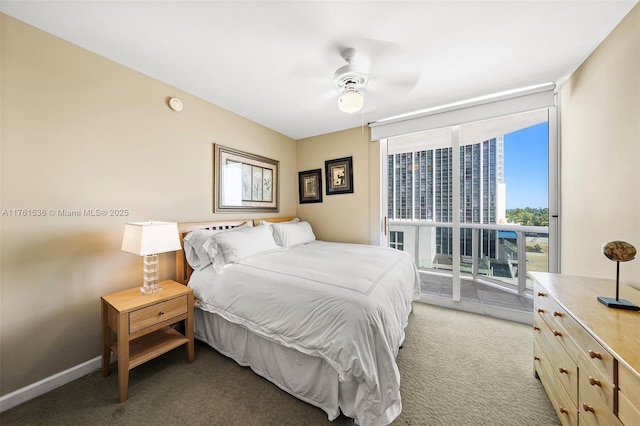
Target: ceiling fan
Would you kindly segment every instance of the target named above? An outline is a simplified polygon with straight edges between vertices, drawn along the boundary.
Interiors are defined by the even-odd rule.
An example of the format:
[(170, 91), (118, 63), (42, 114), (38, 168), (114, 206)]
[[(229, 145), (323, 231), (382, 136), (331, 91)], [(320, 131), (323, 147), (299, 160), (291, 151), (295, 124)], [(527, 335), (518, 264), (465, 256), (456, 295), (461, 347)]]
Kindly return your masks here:
[(345, 48), (339, 53), (346, 63), (334, 72), (332, 83), (341, 93), (338, 99), (338, 107), (340, 111), (347, 113), (353, 113), (361, 110), (364, 106), (364, 100), (363, 92), (370, 94), (380, 101), (409, 92), (419, 81), (419, 71), (411, 57), (405, 54), (402, 48), (397, 44), (375, 40), (360, 40), (364, 54), (364, 61), (359, 58), (359, 50), (355, 47)]
[[(326, 60), (322, 60), (320, 55), (310, 55), (310, 60), (299, 63), (291, 74), (297, 81), (304, 82), (298, 86), (301, 93), (307, 93), (304, 104), (307, 108), (323, 108), (337, 101), (338, 110), (350, 114), (363, 110), (372, 111), (379, 105), (390, 102), (395, 102), (398, 98), (412, 90), (418, 83), (420, 74), (417, 61), (398, 44), (381, 40), (367, 39), (356, 39), (346, 43), (338, 43), (328, 46)], [(327, 82), (327, 73), (331, 68), (330, 64), (336, 56), (337, 52), (345, 63), (333, 72), (332, 78)], [(318, 90), (319, 84), (324, 84), (324, 89)]]
[(357, 52), (354, 48), (347, 48), (340, 54), (347, 63), (347, 64), (339, 68), (334, 74), (333, 83), (343, 92), (338, 101), (338, 107), (342, 112), (353, 113), (361, 110), (364, 104), (364, 99), (362, 95), (359, 91), (365, 87), (368, 81), (368, 75), (356, 64)]

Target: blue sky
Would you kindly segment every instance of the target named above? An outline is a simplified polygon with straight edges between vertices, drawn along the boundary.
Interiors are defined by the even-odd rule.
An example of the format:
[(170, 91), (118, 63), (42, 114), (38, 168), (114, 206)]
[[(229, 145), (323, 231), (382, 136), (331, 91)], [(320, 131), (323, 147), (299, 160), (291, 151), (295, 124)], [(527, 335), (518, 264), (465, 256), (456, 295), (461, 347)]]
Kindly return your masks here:
[(506, 209), (530, 207), (539, 208), (548, 206), (548, 124), (547, 122), (504, 135), (504, 169), (506, 188)]

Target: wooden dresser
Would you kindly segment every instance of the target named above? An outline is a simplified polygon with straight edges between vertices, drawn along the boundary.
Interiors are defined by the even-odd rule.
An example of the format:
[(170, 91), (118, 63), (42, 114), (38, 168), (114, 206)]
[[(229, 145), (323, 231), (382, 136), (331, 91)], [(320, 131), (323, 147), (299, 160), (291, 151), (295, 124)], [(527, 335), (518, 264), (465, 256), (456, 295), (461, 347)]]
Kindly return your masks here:
[[(609, 308), (597, 301), (597, 296), (615, 297), (615, 281), (609, 280), (535, 272), (529, 274), (534, 280), (534, 367), (563, 425), (640, 425), (640, 312)], [(632, 287), (620, 284), (620, 297), (640, 306), (640, 291)]]

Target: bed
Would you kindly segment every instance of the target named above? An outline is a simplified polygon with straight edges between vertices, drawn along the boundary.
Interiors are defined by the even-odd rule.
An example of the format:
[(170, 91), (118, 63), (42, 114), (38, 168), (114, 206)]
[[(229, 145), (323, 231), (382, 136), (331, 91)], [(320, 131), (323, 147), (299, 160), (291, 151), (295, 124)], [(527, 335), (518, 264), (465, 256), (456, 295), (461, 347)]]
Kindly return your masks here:
[(396, 250), (365, 245), (326, 242), (316, 240), (311, 225), (296, 218), (184, 223), (178, 224), (183, 250), (176, 253), (176, 280), (193, 288), (198, 303), (195, 314), (195, 337), (244, 366), (250, 366), (252, 370), (299, 399), (323, 409), (331, 421), (342, 413), (361, 425), (386, 425), (401, 413), (400, 376), (395, 359), (404, 339), (404, 334), (413, 301), (418, 296), (419, 282), (417, 268), (409, 255)]

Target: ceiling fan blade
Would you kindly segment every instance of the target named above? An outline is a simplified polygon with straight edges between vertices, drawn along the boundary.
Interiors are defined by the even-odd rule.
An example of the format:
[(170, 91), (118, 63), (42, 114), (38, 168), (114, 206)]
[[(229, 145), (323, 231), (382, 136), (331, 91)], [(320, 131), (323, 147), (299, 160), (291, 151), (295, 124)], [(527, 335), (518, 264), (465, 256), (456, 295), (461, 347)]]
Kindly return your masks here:
[(420, 79), (420, 70), (417, 61), (400, 45), (396, 43), (377, 39), (355, 39), (343, 44), (341, 48), (349, 47), (355, 49), (358, 53), (356, 61), (367, 73), (369, 81), (365, 90), (374, 93), (386, 91), (400, 91), (406, 94), (417, 85)]
[(419, 73), (414, 70), (408, 70), (404, 69), (386, 75), (380, 76), (377, 74), (371, 75), (368, 83), (366, 89), (369, 93), (390, 92), (398, 92), (404, 94), (408, 93), (419, 83), (420, 77)]
[(292, 84), (297, 84), (302, 82), (311, 83), (316, 82), (318, 83), (330, 81), (331, 71), (325, 69), (318, 63), (298, 63), (290, 70), (289, 77), (293, 79)]
[(324, 110), (328, 108), (333, 108), (337, 109), (339, 93), (335, 93), (329, 90), (324, 92), (313, 95), (303, 96), (299, 107), (303, 109), (311, 111)]
[(346, 77), (354, 77), (361, 73), (365, 82), (362, 87), (357, 86), (364, 97), (364, 111), (372, 111), (381, 105), (411, 91), (419, 83), (420, 73), (417, 64), (399, 44), (375, 39), (355, 39), (332, 43), (322, 52), (309, 52), (290, 70), (290, 90), (296, 92), (297, 99), (301, 99), (299, 107), (308, 110), (332, 108), (337, 110), (337, 103), (342, 91), (334, 79), (338, 72)]

